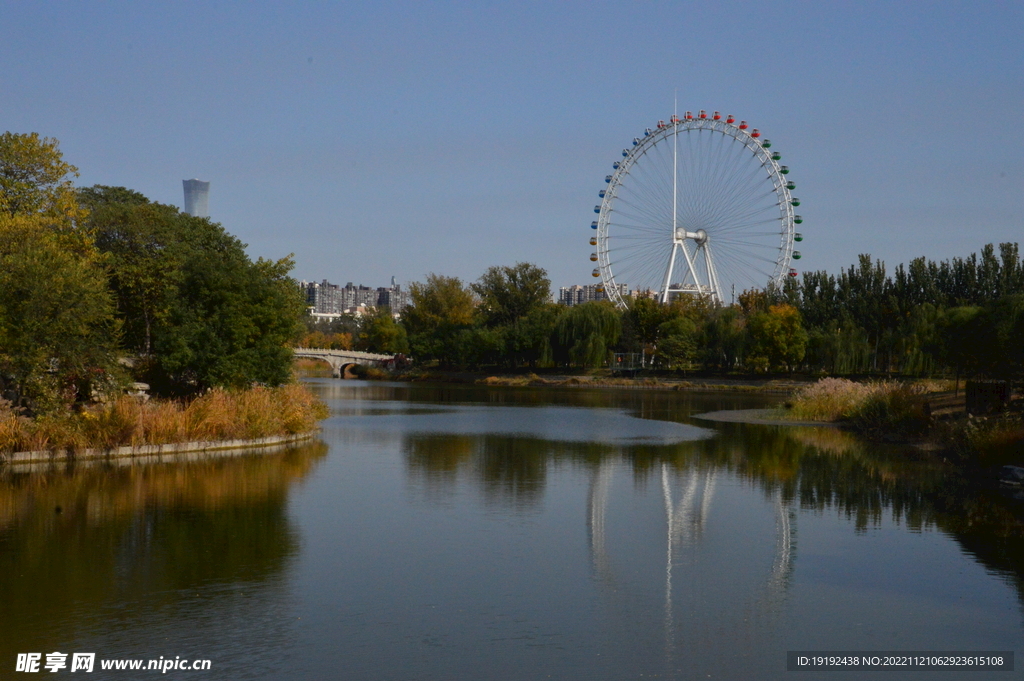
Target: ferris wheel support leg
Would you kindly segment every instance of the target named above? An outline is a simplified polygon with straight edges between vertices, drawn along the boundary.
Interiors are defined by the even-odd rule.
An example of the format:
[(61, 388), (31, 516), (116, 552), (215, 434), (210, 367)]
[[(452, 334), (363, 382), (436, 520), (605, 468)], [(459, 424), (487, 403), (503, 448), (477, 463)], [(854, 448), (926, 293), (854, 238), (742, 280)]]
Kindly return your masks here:
[(660, 293), (661, 303), (667, 303), (668, 301), (669, 291), (668, 291), (673, 271), (678, 243), (673, 242), (672, 249), (669, 257), (663, 284), (659, 293)]
[(690, 275), (692, 276), (695, 287), (699, 292), (701, 285), (695, 265), (694, 260), (684, 240), (680, 245), (689, 269)]
[(709, 285), (711, 289), (711, 296), (713, 301), (718, 304), (722, 304), (722, 297), (717, 272), (709, 243), (705, 242), (703, 246), (705, 259), (706, 268), (708, 273)]

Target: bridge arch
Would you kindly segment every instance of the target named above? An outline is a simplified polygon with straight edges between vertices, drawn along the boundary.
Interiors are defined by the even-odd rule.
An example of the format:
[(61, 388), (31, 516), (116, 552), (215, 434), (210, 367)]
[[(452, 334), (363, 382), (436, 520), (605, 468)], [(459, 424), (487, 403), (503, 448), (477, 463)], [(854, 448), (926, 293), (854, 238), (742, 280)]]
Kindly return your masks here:
[(357, 365), (383, 367), (393, 365), (394, 355), (389, 355), (356, 351), (307, 348), (293, 348), (293, 356), (325, 361), (331, 366), (334, 377), (339, 378), (356, 378), (352, 370)]

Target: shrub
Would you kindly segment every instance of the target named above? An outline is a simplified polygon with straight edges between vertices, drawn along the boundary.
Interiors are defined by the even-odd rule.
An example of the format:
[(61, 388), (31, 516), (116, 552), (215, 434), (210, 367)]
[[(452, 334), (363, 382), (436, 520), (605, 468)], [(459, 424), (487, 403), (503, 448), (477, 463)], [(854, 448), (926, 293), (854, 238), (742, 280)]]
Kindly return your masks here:
[(851, 423), (856, 429), (867, 432), (901, 436), (921, 434), (927, 428), (928, 420), (921, 397), (924, 393), (923, 388), (917, 386), (897, 383), (883, 382), (870, 385), (871, 390), (867, 396), (853, 411), (848, 417)]

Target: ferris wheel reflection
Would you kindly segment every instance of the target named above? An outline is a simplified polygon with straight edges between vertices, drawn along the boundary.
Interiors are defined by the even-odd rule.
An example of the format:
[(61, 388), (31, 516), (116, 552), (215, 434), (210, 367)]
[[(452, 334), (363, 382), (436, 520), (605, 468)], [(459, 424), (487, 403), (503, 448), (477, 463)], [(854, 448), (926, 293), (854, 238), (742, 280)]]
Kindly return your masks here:
[[(664, 462), (660, 468), (661, 491), (666, 521), (665, 531), (664, 602), (665, 653), (671, 662), (675, 656), (675, 649), (681, 633), (676, 621), (678, 607), (682, 604), (674, 592), (673, 569), (679, 567), (684, 551), (701, 552), (706, 535), (716, 531), (710, 523), (717, 490), (725, 474), (714, 468), (678, 468)], [(780, 490), (772, 495), (775, 532), (774, 553), (771, 567), (750, 596), (740, 621), (728, 623), (739, 636), (744, 628), (753, 628), (755, 622), (773, 619), (781, 613), (792, 575), (796, 544), (796, 512), (783, 497)], [(591, 470), (587, 500), (587, 523), (593, 572), (596, 580), (609, 588), (616, 584), (615, 566), (611, 554), (614, 550), (606, 529), (609, 500), (617, 461), (609, 456)]]

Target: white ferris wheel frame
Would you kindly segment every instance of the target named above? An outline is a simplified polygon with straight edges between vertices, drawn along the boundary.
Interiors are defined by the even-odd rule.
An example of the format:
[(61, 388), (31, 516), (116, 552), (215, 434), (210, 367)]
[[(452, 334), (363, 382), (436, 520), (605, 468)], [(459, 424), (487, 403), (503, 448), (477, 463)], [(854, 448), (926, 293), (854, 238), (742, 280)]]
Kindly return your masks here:
[[(609, 227), (617, 195), (634, 164), (656, 145), (672, 138), (673, 150), (673, 188), (672, 225), (666, 227), (673, 236), (662, 285), (656, 296), (662, 302), (668, 302), (674, 294), (706, 295), (717, 304), (724, 303), (724, 294), (719, 283), (712, 248), (713, 237), (704, 231), (690, 232), (677, 224), (677, 206), (678, 140), (680, 134), (704, 130), (720, 133), (741, 143), (752, 155), (752, 159), (760, 164), (773, 184), (780, 212), (779, 249), (774, 271), (765, 284), (781, 287), (789, 271), (794, 249), (795, 217), (791, 194), (782, 168), (762, 142), (735, 123), (699, 117), (680, 119), (674, 116), (671, 121), (635, 140), (633, 148), (624, 150), (624, 158), (612, 174), (601, 202), (597, 226), (597, 246), (598, 268), (605, 293), (617, 307), (626, 308), (628, 300), (616, 283), (613, 271), (614, 263), (610, 258)], [(681, 252), (692, 283), (673, 287), (672, 282), (677, 252)], [(707, 282), (702, 282), (696, 263), (703, 257)]]

